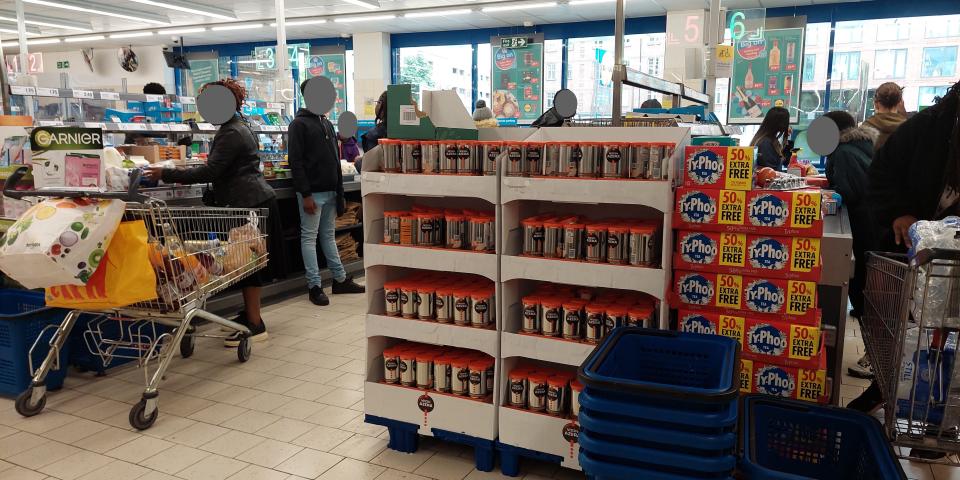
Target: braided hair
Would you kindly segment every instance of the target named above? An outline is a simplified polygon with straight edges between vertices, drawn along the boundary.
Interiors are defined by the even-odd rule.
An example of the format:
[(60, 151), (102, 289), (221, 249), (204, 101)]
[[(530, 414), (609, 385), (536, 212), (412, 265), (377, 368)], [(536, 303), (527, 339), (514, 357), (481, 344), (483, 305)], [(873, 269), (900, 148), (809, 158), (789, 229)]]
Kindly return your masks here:
[(951, 135), (948, 141), (948, 148), (946, 174), (946, 185), (951, 188), (956, 192), (960, 192), (960, 82), (958, 80), (934, 106), (928, 107), (935, 110), (938, 115), (951, 112), (954, 114), (944, 120), (952, 123)]
[(236, 111), (240, 112), (246, 98), (247, 92), (245, 87), (238, 81), (232, 78), (226, 78), (224, 79), (208, 83), (203, 86), (200, 91), (201, 93), (208, 87), (212, 85), (220, 85), (225, 87), (230, 90), (234, 97), (236, 102)]

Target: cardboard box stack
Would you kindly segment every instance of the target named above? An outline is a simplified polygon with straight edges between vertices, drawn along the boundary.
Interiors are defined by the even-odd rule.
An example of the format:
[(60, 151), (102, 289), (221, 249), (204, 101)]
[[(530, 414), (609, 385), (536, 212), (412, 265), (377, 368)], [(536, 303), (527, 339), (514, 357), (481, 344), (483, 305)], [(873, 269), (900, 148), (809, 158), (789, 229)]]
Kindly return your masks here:
[(784, 191), (754, 189), (754, 148), (747, 147), (687, 146), (685, 150), (682, 187), (676, 190), (674, 221), (677, 239), (674, 256), (673, 304), (678, 308), (678, 327), (681, 331), (725, 335), (741, 342), (741, 393), (755, 392), (821, 403), (827, 401), (826, 369), (816, 297), (821, 268), (820, 245), (823, 228), (820, 191), (815, 189)]

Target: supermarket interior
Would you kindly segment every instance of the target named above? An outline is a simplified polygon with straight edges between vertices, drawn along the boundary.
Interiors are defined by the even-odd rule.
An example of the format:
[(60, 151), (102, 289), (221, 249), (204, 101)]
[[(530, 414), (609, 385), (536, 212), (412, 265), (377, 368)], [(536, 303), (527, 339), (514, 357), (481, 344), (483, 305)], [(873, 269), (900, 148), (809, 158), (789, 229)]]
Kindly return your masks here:
[(960, 480), (960, 0), (933, 0), (0, 0), (0, 138), (0, 480), (475, 480), (486, 479), (693, 480)]

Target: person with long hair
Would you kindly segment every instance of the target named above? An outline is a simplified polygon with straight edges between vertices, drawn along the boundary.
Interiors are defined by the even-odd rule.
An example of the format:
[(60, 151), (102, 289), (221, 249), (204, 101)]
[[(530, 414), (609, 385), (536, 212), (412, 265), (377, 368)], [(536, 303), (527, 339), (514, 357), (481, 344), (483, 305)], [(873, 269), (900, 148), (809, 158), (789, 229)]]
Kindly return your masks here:
[(368, 152), (378, 145), (380, 138), (387, 138), (388, 93), (384, 91), (379, 98), (376, 104), (375, 111), (375, 126), (361, 136), (363, 152)]
[(787, 109), (780, 107), (773, 107), (766, 114), (757, 132), (749, 145), (757, 147), (756, 169), (769, 167), (775, 170), (783, 170), (790, 158), (793, 142), (790, 138), (792, 131), (789, 124), (790, 120), (790, 115)]
[[(909, 227), (919, 220), (938, 220), (950, 215), (960, 215), (960, 82), (956, 82), (936, 104), (915, 114), (904, 122), (891, 134), (883, 148), (878, 151), (869, 170), (869, 183), (867, 199), (874, 225), (876, 250), (887, 252), (904, 252), (912, 246), (908, 234)], [(849, 403), (847, 407), (869, 412), (883, 406), (883, 394), (875, 381), (863, 394)], [(914, 449), (910, 455), (926, 458), (939, 458), (943, 453)]]
[[(260, 170), (259, 145), (258, 139), (241, 113), (241, 108), (246, 97), (246, 89), (234, 79), (229, 78), (204, 85), (201, 92), (212, 85), (221, 85), (230, 90), (234, 97), (236, 110), (234, 115), (219, 127), (212, 141), (206, 164), (198, 167), (179, 169), (152, 167), (146, 171), (146, 176), (154, 180), (162, 179), (165, 183), (195, 184), (210, 183), (213, 188), (213, 206), (269, 209), (266, 225), (259, 225), (261, 232), (267, 234), (268, 265), (264, 268), (237, 283), (241, 287), (245, 307), (234, 320), (249, 327), (251, 331), (250, 341), (261, 341), (267, 338), (266, 328), (261, 316), (261, 287), (282, 274), (278, 267), (279, 253), (282, 249), (282, 232), (275, 192), (265, 180)], [(225, 347), (235, 347), (240, 344), (241, 333), (236, 331), (225, 340)]]

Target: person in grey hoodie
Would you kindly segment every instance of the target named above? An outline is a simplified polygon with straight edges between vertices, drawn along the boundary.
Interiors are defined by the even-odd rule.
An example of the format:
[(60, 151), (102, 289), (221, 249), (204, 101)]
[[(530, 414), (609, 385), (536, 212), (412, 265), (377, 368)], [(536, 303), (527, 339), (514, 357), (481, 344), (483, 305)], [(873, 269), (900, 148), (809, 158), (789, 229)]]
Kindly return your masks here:
[(894, 82), (886, 82), (878, 87), (875, 93), (874, 100), (875, 114), (864, 122), (861, 126), (876, 132), (877, 137), (874, 143), (874, 151), (878, 151), (884, 144), (889, 136), (908, 118), (905, 112), (901, 87)]

